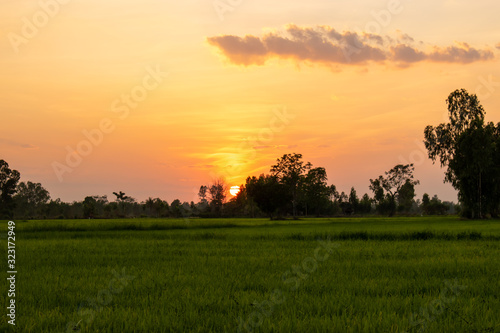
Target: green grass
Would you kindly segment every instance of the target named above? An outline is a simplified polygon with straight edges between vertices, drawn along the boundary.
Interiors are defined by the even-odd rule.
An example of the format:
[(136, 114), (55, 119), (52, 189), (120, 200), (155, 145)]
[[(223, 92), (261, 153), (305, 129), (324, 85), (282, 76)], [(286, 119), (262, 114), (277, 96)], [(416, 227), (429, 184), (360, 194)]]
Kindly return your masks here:
[[(500, 241), (500, 222), (495, 220), (475, 221), (460, 220), (455, 217), (419, 217), (415, 218), (353, 218), (271, 221), (263, 219), (204, 219), (64, 220), (16, 222), (17, 294), (17, 316), (15, 332), (66, 332), (67, 323), (80, 321), (80, 332), (236, 332), (353, 332), (431, 332), (500, 332)], [(4, 309), (7, 305), (6, 280), (2, 279), (0, 300)], [(0, 331), (14, 331), (3, 314)], [(328, 253), (318, 242), (328, 238), (332, 246)], [(2, 255), (6, 258), (6, 241), (1, 239)], [(124, 272), (127, 277), (120, 284), (115, 278)], [(2, 260), (2, 270), (7, 271), (6, 260)], [(6, 223), (2, 221), (2, 232), (6, 231)]]

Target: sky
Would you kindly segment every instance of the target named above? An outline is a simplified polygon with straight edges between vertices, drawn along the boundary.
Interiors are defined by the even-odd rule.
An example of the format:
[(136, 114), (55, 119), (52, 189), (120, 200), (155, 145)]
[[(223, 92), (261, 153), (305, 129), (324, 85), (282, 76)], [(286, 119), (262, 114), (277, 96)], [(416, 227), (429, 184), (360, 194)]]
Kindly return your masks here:
[(21, 173), (21, 180), (42, 183), (53, 199), (60, 198), (64, 201), (82, 200), (89, 195), (107, 195), (112, 200), (112, 191), (122, 191), (140, 201), (154, 196), (167, 200), (197, 201), (198, 187), (223, 177), (230, 186), (244, 184), (246, 177), (265, 173), (285, 153), (301, 153), (305, 161), (326, 169), (329, 183), (348, 193), (353, 185), (360, 196), (368, 191), (369, 182), (398, 164), (413, 163), (419, 184), (416, 188), (417, 196), (437, 194), (443, 200), (457, 201), (456, 191), (444, 182), (444, 169), (429, 160), (423, 143), (423, 128), (447, 121), (446, 97), (454, 90), (463, 88), (477, 95), (485, 109), (487, 121), (500, 122), (500, 24), (497, 17), (500, 7), (499, 1), (432, 0), (413, 1), (321, 0), (316, 1), (210, 0), (163, 1), (157, 0), (46, 0), (34, 1), (3, 0), (0, 4), (0, 157)]

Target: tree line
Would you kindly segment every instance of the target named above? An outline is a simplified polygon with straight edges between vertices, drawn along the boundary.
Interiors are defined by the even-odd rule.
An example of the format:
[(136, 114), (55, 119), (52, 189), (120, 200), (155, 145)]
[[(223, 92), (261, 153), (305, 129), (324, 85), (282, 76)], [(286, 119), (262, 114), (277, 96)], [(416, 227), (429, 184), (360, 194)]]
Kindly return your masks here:
[(398, 214), (430, 215), (459, 213), (468, 218), (498, 217), (500, 210), (500, 124), (486, 123), (484, 119), (485, 113), (476, 96), (462, 89), (451, 93), (446, 101), (449, 115), (449, 122), (435, 126), (428, 125), (424, 131), (424, 141), (430, 159), (434, 162), (438, 160), (446, 170), (444, 182), (450, 182), (458, 192), (459, 205), (442, 201), (436, 196), (423, 195), (422, 199), (415, 199), (415, 188), (420, 182), (414, 178), (414, 166), (410, 164), (399, 164), (369, 182), (370, 195), (366, 193), (359, 197), (353, 186), (348, 193), (338, 191), (335, 185), (329, 185), (325, 167), (315, 167), (309, 162), (304, 162), (302, 154), (290, 153), (278, 158), (267, 174), (248, 177), (235, 197), (228, 199), (228, 187), (223, 179), (217, 179), (212, 184), (199, 186), (198, 202), (182, 202), (177, 199), (170, 203), (160, 198), (150, 198), (140, 203), (122, 191), (113, 192), (114, 200), (110, 201), (106, 195), (87, 196), (81, 201), (66, 203), (58, 199), (52, 200), (49, 193), (40, 183), (20, 182), (20, 172), (10, 169), (6, 161), (0, 159), (0, 217), (9, 219), (56, 218), (72, 219), (79, 218), (171, 217), (259, 217), (266, 216), (272, 219), (307, 216), (344, 216), (376, 214), (390, 216)]
[(414, 200), (415, 196), (414, 185), (419, 183), (413, 179), (413, 165), (398, 165), (376, 179), (370, 181), (373, 198), (366, 193), (360, 198), (353, 186), (348, 194), (338, 191), (335, 185), (328, 185), (326, 170), (321, 167), (314, 168), (311, 163), (302, 161), (302, 154), (284, 154), (270, 170), (270, 174), (248, 177), (237, 195), (229, 199), (228, 186), (222, 179), (216, 179), (212, 184), (199, 186), (198, 202), (182, 202), (177, 198), (170, 203), (160, 198), (149, 198), (143, 202), (139, 202), (122, 191), (114, 192), (111, 200), (105, 195), (86, 196), (83, 200), (67, 203), (57, 199), (53, 200), (48, 192), (40, 183), (26, 182), (19, 182), (20, 176), (18, 171), (10, 169), (7, 162), (0, 160), (0, 205), (2, 218), (14, 219), (41, 219), (122, 218), (145, 217), (159, 218), (228, 217), (267, 217), (274, 219), (289, 217), (297, 218), (304, 216), (345, 216), (377, 214), (381, 215), (408, 214), (427, 214), (432, 215), (454, 213), (459, 209), (452, 202), (443, 202), (435, 196), (431, 199), (426, 193), (421, 200)]

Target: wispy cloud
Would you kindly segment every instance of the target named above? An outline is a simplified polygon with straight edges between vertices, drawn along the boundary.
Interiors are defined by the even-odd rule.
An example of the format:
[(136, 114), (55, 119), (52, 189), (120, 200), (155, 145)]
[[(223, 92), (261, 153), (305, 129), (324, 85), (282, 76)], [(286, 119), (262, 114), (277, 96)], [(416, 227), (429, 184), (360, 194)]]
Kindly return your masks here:
[(25, 149), (38, 149), (39, 147), (35, 145), (27, 143), (22, 143), (14, 141), (8, 139), (0, 138), (0, 144), (3, 144), (11, 146), (18, 147)]
[(298, 145), (262, 145), (258, 146), (253, 146), (252, 148), (256, 150), (269, 149), (292, 149), (298, 147)]
[(310, 64), (319, 64), (328, 66), (351, 65), (363, 66), (369, 63), (391, 63), (403, 67), (422, 61), (445, 63), (460, 63), (464, 64), (494, 59), (495, 55), (492, 50), (486, 47), (479, 49), (462, 42), (457, 42), (453, 45), (444, 47), (417, 42), (414, 38), (399, 31), (393, 36), (348, 31), (340, 32), (329, 26), (301, 27), (292, 24), (285, 26), (284, 31), (275, 31), (259, 36), (248, 35), (243, 37), (228, 35), (215, 36), (207, 38), (208, 43), (220, 50), (223, 55), (231, 62), (237, 65), (247, 66), (252, 65), (264, 65), (270, 58), (287, 59)]

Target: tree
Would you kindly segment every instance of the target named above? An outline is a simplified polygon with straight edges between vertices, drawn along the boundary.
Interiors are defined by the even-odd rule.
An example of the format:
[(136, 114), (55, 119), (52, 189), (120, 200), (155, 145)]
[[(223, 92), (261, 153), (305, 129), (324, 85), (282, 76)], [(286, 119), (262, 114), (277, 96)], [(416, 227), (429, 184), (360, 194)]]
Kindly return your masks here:
[(305, 176), (301, 180), (299, 192), (301, 194), (302, 200), (305, 205), (306, 211), (306, 216), (310, 212), (314, 213), (318, 215), (328, 207), (329, 201), (330, 189), (327, 184), (327, 179), (326, 170), (321, 167), (310, 169)]
[(362, 214), (368, 214), (371, 212), (372, 208), (372, 200), (367, 193), (365, 193), (359, 203), (359, 213)]
[(271, 172), (272, 176), (276, 177), (277, 181), (285, 185), (291, 193), (291, 198), (293, 217), (296, 218), (297, 214), (297, 208), (296, 210), (300, 195), (300, 188), (301, 180), (306, 176), (306, 171), (310, 170), (312, 166), (310, 162), (304, 163), (302, 160), (302, 154), (292, 153), (294, 154), (284, 154), (281, 158), (277, 159), (277, 163), (271, 167)]
[(7, 162), (3, 160), (0, 160), (0, 218), (12, 218), (13, 210), (15, 206), (13, 199), (13, 195), (15, 194), (20, 177), (20, 173), (16, 170), (11, 170)]
[(131, 197), (126, 196), (124, 192), (120, 191), (119, 193), (115, 192), (112, 193), (116, 196), (116, 201), (119, 202), (124, 202)]
[(91, 196), (86, 196), (83, 202), (83, 212), (84, 218), (94, 218), (94, 217), (96, 214), (96, 208), (97, 202), (95, 198)]
[(223, 205), (226, 200), (228, 189), (226, 184), (223, 179), (216, 179), (213, 184), (208, 187), (208, 193), (210, 200), (210, 206), (214, 214), (218, 216), (222, 216), (222, 211)]
[(119, 214), (123, 217), (130, 213), (133, 208), (134, 208), (133, 204), (136, 202), (135, 199), (129, 196), (125, 195), (125, 193), (121, 191), (119, 192), (113, 192), (113, 193), (116, 197), (116, 201), (118, 204), (118, 206), (121, 211)]
[(50, 195), (48, 191), (39, 183), (34, 183), (30, 181), (19, 183), (14, 199), (17, 207), (18, 215), (25, 217), (31, 217), (40, 216), (44, 205), (48, 203), (50, 199)]
[(407, 180), (400, 189), (398, 195), (397, 199), (398, 203), (398, 211), (400, 212), (409, 213), (411, 210), (413, 206), (415, 194), (415, 190), (414, 185), (410, 180)]
[(263, 213), (269, 216), (271, 220), (275, 217), (280, 217), (291, 200), (291, 194), (288, 190), (287, 186), (279, 182), (276, 176), (262, 174), (258, 178), (254, 176), (246, 179), (245, 189), (247, 194)]
[(180, 200), (179, 199), (175, 199), (170, 205), (170, 212), (171, 212), (173, 216), (177, 218), (182, 217), (182, 205)]
[(403, 165), (399, 164), (387, 172), (385, 172), (385, 177), (380, 176), (376, 179), (370, 179), (370, 185), (369, 187), (373, 192), (375, 196), (374, 198), (377, 203), (377, 208), (380, 213), (392, 216), (396, 210), (396, 200), (398, 200), (400, 196), (402, 197), (410, 195), (412, 186), (418, 185), (420, 181), (414, 180), (413, 171), (414, 173), (414, 168), (413, 164)]
[(198, 204), (197, 203), (197, 208), (198, 212), (202, 213), (206, 213), (208, 210), (209, 204), (207, 199), (208, 195), (208, 187), (203, 185), (201, 185), (198, 194), (198, 196), (200, 200)]
[(359, 199), (357, 195), (356, 190), (352, 186), (349, 196), (349, 202), (351, 205), (354, 214), (359, 213)]
[(348, 195), (344, 192), (342, 191), (339, 196), (338, 199), (338, 203), (343, 215), (351, 215), (353, 212), (353, 208), (351, 203), (350, 203)]
[(431, 200), (429, 196), (426, 192), (422, 199), (422, 203), (421, 207), (423, 214), (428, 215), (444, 215), (451, 208), (448, 204), (441, 202), (437, 196), (435, 194)]
[(207, 197), (208, 187), (203, 185), (201, 185), (199, 191), (198, 196), (200, 199), (200, 203), (204, 204), (207, 203), (208, 203)]
[(485, 124), (484, 120), (485, 112), (476, 95), (469, 94), (465, 89), (453, 91), (448, 97), (447, 102), (449, 117), (449, 123), (442, 123), (435, 127), (428, 125), (424, 132), (425, 138), (424, 142), (428, 151), (428, 155), (434, 163), (439, 159), (441, 166), (447, 168), (444, 182), (450, 182), (454, 188), (458, 190), (459, 201), (463, 204), (463, 215), (472, 218), (482, 218), (487, 214), (498, 215), (500, 198), (500, 123), (495, 126), (492, 122)]

